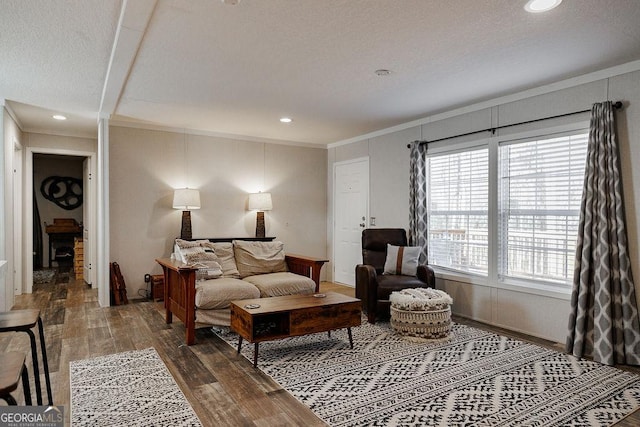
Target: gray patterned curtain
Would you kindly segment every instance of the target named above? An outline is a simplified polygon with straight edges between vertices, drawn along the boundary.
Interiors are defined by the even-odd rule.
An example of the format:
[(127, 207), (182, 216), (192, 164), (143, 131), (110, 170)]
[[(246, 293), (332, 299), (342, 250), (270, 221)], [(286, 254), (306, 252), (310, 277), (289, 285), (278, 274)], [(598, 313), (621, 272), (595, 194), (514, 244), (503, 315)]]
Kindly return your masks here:
[(617, 144), (613, 107), (611, 102), (594, 104), (592, 109), (578, 237), (571, 303), (572, 311), (569, 321), (569, 333), (566, 346), (567, 352), (579, 357), (587, 356), (598, 362), (609, 365), (618, 364), (640, 364), (640, 330), (636, 300), (628, 250), (619, 162), (619, 152)]
[(427, 202), (426, 183), (427, 179), (426, 172), (426, 164), (427, 144), (415, 141), (410, 144), (410, 203), (409, 212), (410, 212), (408, 240), (410, 245), (423, 247), (420, 258), (420, 264), (427, 264)]

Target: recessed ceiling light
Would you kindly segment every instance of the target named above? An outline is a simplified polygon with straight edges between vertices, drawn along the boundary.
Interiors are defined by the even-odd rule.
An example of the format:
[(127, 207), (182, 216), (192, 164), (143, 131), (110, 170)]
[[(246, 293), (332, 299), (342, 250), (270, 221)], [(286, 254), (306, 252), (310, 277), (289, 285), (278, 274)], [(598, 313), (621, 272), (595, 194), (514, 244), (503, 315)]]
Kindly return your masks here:
[(563, 0), (529, 0), (524, 7), (527, 12), (534, 13), (539, 13), (548, 11), (558, 6)]
[(288, 117), (282, 117), (281, 119), (280, 117), (280, 122), (285, 123), (291, 123), (292, 121), (292, 119)]
[(391, 73), (391, 71), (387, 69), (379, 69), (374, 71), (377, 76), (389, 76)]
[(63, 115), (57, 114), (52, 116), (53, 119), (62, 121), (67, 119), (67, 117)]

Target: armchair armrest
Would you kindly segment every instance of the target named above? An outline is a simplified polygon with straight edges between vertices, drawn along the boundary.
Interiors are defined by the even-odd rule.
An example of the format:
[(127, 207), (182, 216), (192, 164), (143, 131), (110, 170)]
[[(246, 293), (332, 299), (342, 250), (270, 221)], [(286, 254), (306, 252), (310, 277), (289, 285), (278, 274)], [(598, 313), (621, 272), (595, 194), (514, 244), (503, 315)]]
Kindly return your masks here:
[[(371, 319), (375, 319), (377, 300), (377, 274), (376, 270), (372, 265), (360, 264), (355, 267), (356, 281), (356, 298), (361, 299), (363, 308), (368, 313), (373, 313)], [(374, 320), (369, 320), (372, 324)]]
[(428, 287), (435, 288), (435, 275), (434, 271), (430, 266), (426, 265), (419, 265), (417, 271), (417, 276), (422, 282), (427, 283)]
[(316, 258), (293, 254), (286, 254), (285, 259), (288, 268), (290, 272), (310, 277), (316, 284), (315, 292), (319, 292), (320, 280), (320, 275), (321, 269), (324, 263), (329, 262), (326, 259)]

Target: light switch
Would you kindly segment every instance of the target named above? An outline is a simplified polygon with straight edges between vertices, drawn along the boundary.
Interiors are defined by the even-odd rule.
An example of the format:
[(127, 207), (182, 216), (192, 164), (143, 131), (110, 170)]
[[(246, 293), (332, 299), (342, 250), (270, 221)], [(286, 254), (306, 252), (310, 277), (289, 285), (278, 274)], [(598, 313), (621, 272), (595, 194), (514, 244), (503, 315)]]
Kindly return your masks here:
[(370, 217), (370, 226), (375, 226), (376, 224), (376, 218), (374, 217)]

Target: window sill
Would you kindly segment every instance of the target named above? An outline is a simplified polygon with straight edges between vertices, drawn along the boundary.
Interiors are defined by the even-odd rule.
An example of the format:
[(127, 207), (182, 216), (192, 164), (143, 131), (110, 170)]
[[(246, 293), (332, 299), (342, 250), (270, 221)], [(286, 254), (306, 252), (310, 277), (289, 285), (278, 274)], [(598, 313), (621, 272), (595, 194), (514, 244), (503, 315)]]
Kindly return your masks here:
[(469, 284), (507, 290), (510, 291), (530, 294), (564, 300), (570, 300), (572, 291), (569, 289), (563, 289), (550, 285), (546, 285), (537, 283), (523, 282), (511, 279), (501, 282), (500, 281), (490, 282), (487, 277), (470, 273), (464, 273), (431, 266), (434, 270), (436, 278), (439, 279)]
[(485, 286), (491, 286), (489, 282), (487, 277), (477, 274), (469, 273), (465, 273), (434, 266), (431, 266), (435, 273), (436, 278), (441, 279), (459, 282)]
[(503, 282), (499, 282), (496, 287), (512, 291), (525, 293), (549, 297), (564, 300), (571, 300), (571, 289), (561, 288), (552, 285), (548, 285), (537, 283), (520, 282), (514, 279), (510, 279)]

